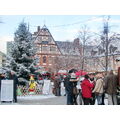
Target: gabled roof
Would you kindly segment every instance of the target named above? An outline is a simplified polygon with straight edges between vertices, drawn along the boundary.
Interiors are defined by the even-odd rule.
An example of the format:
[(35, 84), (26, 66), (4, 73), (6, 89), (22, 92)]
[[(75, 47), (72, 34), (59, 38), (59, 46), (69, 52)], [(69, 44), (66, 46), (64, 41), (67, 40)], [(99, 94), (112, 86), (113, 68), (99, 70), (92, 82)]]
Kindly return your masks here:
[(45, 29), (49, 30), (48, 29), (44, 23), (44, 26), (41, 28), (47, 30)]
[[(59, 52), (61, 53), (61, 52), (58, 45), (57, 44), (49, 30), (46, 26), (45, 24), (38, 32), (36, 36), (37, 39), (38, 36), (42, 36), (42, 31), (44, 31), (49, 34), (49, 35), (52, 39), (53, 43), (57, 46)], [(43, 36), (48, 36), (46, 34), (44, 35)]]

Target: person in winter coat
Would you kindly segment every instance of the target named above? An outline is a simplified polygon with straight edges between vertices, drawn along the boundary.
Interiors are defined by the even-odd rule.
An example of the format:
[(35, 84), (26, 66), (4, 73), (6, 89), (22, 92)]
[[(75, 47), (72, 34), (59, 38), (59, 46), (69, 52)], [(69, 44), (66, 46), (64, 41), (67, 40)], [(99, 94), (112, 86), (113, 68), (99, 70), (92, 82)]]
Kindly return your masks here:
[(72, 84), (73, 88), (73, 103), (74, 105), (78, 105), (77, 101), (78, 93), (77, 84), (78, 80), (77, 77), (74, 72), (70, 74), (71, 76), (70, 82), (72, 82), (73, 86)]
[[(96, 73), (89, 73), (88, 75), (91, 82), (93, 82), (95, 84), (96, 83), (95, 74)], [(93, 105), (95, 104), (96, 96), (95, 98), (95, 93), (92, 93), (92, 96), (90, 104)], [(94, 88), (93, 87), (93, 89), (94, 89)]]
[(54, 85), (55, 89), (55, 95), (57, 96), (61, 96), (61, 80), (59, 75), (55, 75)]
[(96, 78), (97, 78), (96, 82), (95, 87), (92, 92), (95, 93), (97, 99), (98, 105), (102, 105), (102, 95), (104, 91), (103, 92), (103, 87), (104, 83), (103, 82), (103, 78), (102, 73), (96, 73)]
[(117, 105), (117, 100), (116, 96), (117, 90), (118, 80), (118, 76), (116, 75), (114, 75), (113, 70), (111, 70), (108, 76), (105, 77), (105, 90), (108, 95), (108, 105)]
[(102, 105), (105, 105), (105, 87), (104, 89), (105, 85), (105, 80), (106, 72), (104, 72), (103, 74), (102, 72), (103, 78), (103, 83), (104, 83), (103, 87), (104, 91), (102, 95)]
[(70, 82), (71, 77), (69, 72), (68, 74), (64, 80), (64, 84), (66, 92), (67, 100), (67, 105), (73, 105), (73, 86), (72, 82)]
[(85, 78), (82, 82), (81, 85), (82, 91), (82, 95), (84, 103), (84, 105), (89, 105), (90, 103), (90, 102), (92, 95), (92, 88), (94, 87), (94, 83), (91, 83), (89, 79), (89, 76), (88, 75), (85, 75), (84, 79)]
[(5, 79), (5, 76), (2, 72), (0, 75), (0, 93), (1, 91), (1, 81)]
[(17, 88), (18, 82), (18, 78), (15, 73), (14, 71), (10, 71), (9, 74), (8, 78), (6, 79), (13, 80), (14, 91), (13, 96), (13, 100), (14, 98), (13, 102), (17, 102)]

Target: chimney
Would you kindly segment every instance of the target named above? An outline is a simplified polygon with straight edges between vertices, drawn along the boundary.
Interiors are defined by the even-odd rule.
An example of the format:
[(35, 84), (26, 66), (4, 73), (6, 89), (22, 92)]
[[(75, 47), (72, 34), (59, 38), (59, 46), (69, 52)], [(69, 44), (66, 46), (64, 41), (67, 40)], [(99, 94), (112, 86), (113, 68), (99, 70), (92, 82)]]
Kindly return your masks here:
[(80, 44), (79, 38), (75, 38), (77, 39), (74, 39), (74, 44), (75, 46), (79, 46)]
[(38, 33), (40, 30), (40, 26), (38, 26), (37, 29)]

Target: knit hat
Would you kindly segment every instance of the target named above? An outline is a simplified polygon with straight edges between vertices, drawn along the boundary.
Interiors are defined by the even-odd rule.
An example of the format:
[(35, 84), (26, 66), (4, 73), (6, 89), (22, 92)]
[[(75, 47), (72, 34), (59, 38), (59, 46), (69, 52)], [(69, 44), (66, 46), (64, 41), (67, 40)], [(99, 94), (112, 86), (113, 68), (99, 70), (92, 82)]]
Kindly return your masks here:
[(34, 78), (32, 74), (30, 77), (31, 82), (33, 79), (34, 81)]

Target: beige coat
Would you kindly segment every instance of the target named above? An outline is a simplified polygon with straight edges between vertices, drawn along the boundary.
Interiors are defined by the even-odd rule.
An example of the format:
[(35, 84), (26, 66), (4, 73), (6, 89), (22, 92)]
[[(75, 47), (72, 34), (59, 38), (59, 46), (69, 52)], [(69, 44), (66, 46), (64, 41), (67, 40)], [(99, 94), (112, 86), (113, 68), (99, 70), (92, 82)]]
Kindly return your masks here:
[(95, 92), (99, 93), (103, 93), (103, 79), (99, 78), (96, 82), (95, 87), (92, 92), (95, 93)]

